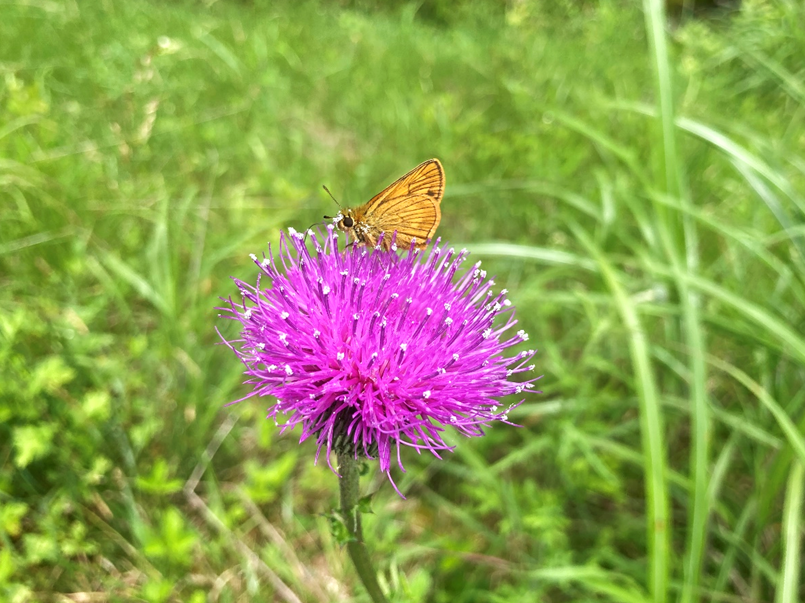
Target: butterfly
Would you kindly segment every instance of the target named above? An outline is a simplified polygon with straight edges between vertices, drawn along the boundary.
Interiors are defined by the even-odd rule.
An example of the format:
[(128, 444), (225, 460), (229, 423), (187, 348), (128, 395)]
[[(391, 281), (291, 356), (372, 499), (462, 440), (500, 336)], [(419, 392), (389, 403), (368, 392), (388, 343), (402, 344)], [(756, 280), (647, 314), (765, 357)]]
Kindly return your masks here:
[(335, 217), (324, 216), (325, 219), (332, 219), (337, 228), (347, 233), (355, 244), (375, 247), (379, 243), (386, 251), (392, 247), (392, 236), (396, 232), (395, 245), (404, 248), (409, 247), (413, 241), (416, 248), (423, 249), (434, 234), (440, 222), (441, 216), (440, 203), (444, 193), (445, 180), (443, 168), (438, 159), (431, 159), (422, 163), (401, 177), (364, 204), (355, 208), (342, 209)]

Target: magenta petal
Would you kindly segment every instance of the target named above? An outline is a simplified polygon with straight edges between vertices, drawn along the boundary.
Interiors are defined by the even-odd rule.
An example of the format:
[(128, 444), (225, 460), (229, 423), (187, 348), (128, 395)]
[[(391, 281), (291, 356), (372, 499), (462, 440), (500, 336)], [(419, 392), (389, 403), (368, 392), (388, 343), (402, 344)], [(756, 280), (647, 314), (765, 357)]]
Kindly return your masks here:
[(318, 453), (343, 450), (379, 459), (380, 469), (391, 478), (392, 456), (402, 471), (401, 448), (407, 446), (439, 456), (439, 451), (452, 450), (440, 437), (446, 425), (466, 436), (480, 436), (494, 421), (510, 424), (497, 399), (508, 394), (533, 393), (533, 378), (519, 382), (509, 381), (513, 375), (534, 368), (528, 365), (534, 350), (507, 357), (504, 350), (529, 338), (522, 330), (503, 338), (515, 325), (514, 310), (503, 291), (495, 295), (479, 263), (454, 279), (469, 253), (455, 251), (437, 240), (426, 252), (411, 248), (404, 254), (354, 247), (339, 251), (337, 235), (330, 224), (324, 236), (312, 232), (308, 237), (315, 250), (311, 256), (300, 233), (293, 231), (280, 237), (280, 253), (256, 262), (260, 268), (256, 286), (234, 279), (241, 293), (241, 303), (226, 298), (221, 317), (237, 320), (243, 325), (237, 339), (223, 340), (243, 363), (252, 391), (240, 400), (256, 396), (274, 396), (278, 401), (268, 409), (268, 416), (276, 421), (280, 413), (286, 415), (283, 431), (302, 423), (300, 442), (315, 435)]

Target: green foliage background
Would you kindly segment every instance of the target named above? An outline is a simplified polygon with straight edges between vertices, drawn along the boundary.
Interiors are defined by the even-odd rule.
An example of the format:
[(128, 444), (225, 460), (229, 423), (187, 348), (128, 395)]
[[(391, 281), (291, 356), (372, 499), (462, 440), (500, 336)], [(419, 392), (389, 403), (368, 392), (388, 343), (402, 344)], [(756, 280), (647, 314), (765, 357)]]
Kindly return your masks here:
[(660, 2), (495, 0), (452, 3), (103, 1), (33, 0), (0, 7), (0, 601), (366, 601), (366, 597), (324, 517), (336, 503), (337, 479), (292, 435), (280, 437), (258, 401), (222, 408), (245, 393), (237, 360), (216, 342), (216, 298), (235, 293), (229, 277), (253, 278), (249, 253), (259, 253), (286, 227), (304, 228), (332, 209), (323, 182), (346, 203), (361, 202), (414, 164), (435, 155), (445, 164), (448, 183), (439, 235), (472, 251), (509, 291), (536, 348), (543, 392), (516, 411), (523, 428), (497, 428), (441, 461), (408, 452), (406, 474), (397, 473), (405, 501), (371, 467), (363, 487), (376, 495), (365, 521), (384, 586), (394, 601), (468, 602), (537, 601), (770, 601), (790, 603), (805, 599), (801, 566), (805, 435), (805, 6), (785, 0), (745, 0), (740, 11), (667, 21)]

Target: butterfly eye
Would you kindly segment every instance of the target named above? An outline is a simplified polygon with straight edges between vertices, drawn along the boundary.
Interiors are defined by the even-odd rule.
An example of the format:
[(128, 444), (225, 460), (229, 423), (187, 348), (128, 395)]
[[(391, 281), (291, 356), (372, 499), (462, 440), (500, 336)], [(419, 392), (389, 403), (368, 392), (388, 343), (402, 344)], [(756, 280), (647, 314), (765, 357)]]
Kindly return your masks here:
[(343, 218), (343, 224), (346, 228), (350, 228), (353, 227), (354, 223), (353, 219), (351, 217), (347, 216)]

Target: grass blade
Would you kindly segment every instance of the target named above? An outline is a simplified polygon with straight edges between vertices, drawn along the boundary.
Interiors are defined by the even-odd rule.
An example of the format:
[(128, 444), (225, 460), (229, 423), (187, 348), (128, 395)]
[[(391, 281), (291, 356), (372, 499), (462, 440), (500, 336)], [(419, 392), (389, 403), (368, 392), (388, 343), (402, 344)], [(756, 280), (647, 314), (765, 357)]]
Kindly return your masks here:
[[(683, 274), (682, 278), (694, 288), (715, 298), (732, 307), (746, 318), (788, 346), (785, 351), (788, 355), (805, 365), (805, 339), (784, 321), (762, 307), (708, 279), (690, 274)], [(647, 260), (650, 270), (670, 277), (674, 276), (673, 270), (651, 260)]]
[(582, 244), (597, 261), (603, 277), (615, 300), (615, 304), (629, 334), (629, 348), (636, 380), (640, 410), (641, 435), (643, 450), (647, 507), (647, 535), (649, 566), (649, 590), (653, 601), (661, 602), (666, 600), (670, 568), (669, 513), (668, 489), (666, 481), (666, 468), (663, 417), (659, 394), (655, 383), (648, 340), (633, 302), (622, 286), (620, 277), (604, 255), (581, 228), (571, 224), (571, 229)]
[(800, 462), (805, 464), (805, 438), (786, 412), (764, 387), (740, 369), (716, 357), (709, 355), (706, 360), (712, 365), (730, 375), (752, 392), (774, 417), (789, 443), (799, 458)]
[(501, 257), (513, 257), (536, 260), (549, 265), (565, 265), (572, 266), (595, 272), (599, 269), (595, 262), (575, 254), (563, 251), (532, 246), (520, 245), (501, 242), (492, 242), (477, 244), (467, 244), (466, 247), (474, 254)]
[(780, 580), (776, 594), (775, 603), (795, 603), (800, 600), (798, 594), (800, 587), (799, 581), (800, 563), (800, 546), (802, 538), (801, 534), (803, 525), (802, 509), (803, 503), (803, 483), (805, 479), (805, 464), (797, 462), (792, 465), (789, 477), (784, 508), (783, 533), (784, 545), (784, 560)]

